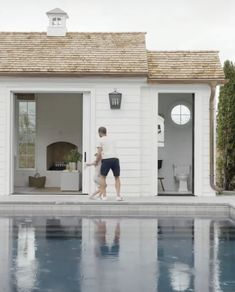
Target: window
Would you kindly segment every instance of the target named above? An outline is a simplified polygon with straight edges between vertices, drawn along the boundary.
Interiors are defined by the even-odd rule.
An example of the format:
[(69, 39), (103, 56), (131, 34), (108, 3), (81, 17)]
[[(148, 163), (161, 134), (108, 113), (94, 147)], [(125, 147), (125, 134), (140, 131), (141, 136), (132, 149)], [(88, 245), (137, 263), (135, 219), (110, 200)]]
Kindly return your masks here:
[(62, 23), (62, 19), (59, 17), (53, 17), (52, 20), (52, 25), (55, 26), (60, 26)]
[(21, 97), (18, 101), (18, 114), (19, 112), (18, 121), (18, 167), (23, 169), (28, 168), (35, 168), (35, 148), (36, 126), (36, 105), (35, 100), (27, 100)]
[(182, 104), (177, 104), (179, 105), (174, 106), (171, 111), (171, 118), (174, 123), (178, 125), (183, 125), (187, 124), (190, 120), (191, 116), (190, 110), (187, 106)]

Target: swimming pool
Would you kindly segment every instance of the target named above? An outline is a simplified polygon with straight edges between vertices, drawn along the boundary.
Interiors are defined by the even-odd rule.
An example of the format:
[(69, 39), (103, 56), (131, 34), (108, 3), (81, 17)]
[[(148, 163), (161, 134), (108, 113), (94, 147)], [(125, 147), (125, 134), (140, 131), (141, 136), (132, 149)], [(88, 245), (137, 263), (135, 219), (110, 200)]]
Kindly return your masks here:
[(33, 292), (40, 291), (73, 292), (77, 291), (88, 292), (132, 292), (196, 291), (200, 292), (213, 291), (235, 291), (235, 223), (229, 219), (187, 218), (145, 218), (141, 217), (131, 218), (108, 218), (65, 217), (61, 216), (45, 217), (36, 216), (20, 217), (0, 217), (0, 280), (1, 286), (0, 291), (13, 292)]

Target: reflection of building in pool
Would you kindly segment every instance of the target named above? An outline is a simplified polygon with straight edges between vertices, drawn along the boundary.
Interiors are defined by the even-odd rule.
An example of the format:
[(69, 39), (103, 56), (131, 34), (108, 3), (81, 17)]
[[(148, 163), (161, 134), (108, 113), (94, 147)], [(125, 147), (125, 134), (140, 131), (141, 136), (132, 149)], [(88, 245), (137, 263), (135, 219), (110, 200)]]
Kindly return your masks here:
[(16, 291), (32, 291), (35, 286), (40, 287), (40, 291), (73, 291), (75, 285), (80, 292), (80, 277), (76, 276), (81, 273), (80, 269), (82, 234), (82, 219), (74, 217), (68, 218), (64, 217), (58, 218), (51, 218), (36, 217), (28, 219), (21, 218), (20, 221), (15, 220), (15, 228), (17, 239), (13, 255), (16, 259), (15, 274)]
[(51, 239), (56, 238), (67, 239), (76, 238), (80, 240), (82, 239), (82, 224), (81, 226), (82, 220), (80, 219), (78, 219), (78, 224), (76, 225), (67, 226), (62, 223), (61, 224), (61, 219), (54, 218), (50, 218), (46, 220), (46, 238)]
[(117, 257), (119, 254), (119, 249), (120, 229), (120, 224), (118, 221), (116, 224), (114, 232), (114, 236), (112, 241), (110, 244), (107, 240), (106, 236), (107, 230), (106, 221), (102, 220), (95, 220), (95, 243), (96, 241), (95, 248), (95, 252), (96, 256), (101, 256), (105, 257), (108, 256), (112, 256)]
[(35, 285), (37, 278), (36, 276), (38, 272), (39, 263), (36, 257), (36, 247), (35, 249), (36, 244), (35, 239), (35, 229), (33, 225), (32, 227), (32, 222), (29, 220), (18, 225), (17, 251), (16, 260), (16, 269), (15, 274), (17, 286), (20, 291), (31, 291)]
[(172, 219), (162, 219), (158, 221), (158, 252), (159, 272), (160, 276), (158, 282), (158, 291), (191, 291), (194, 287), (193, 277), (194, 255), (192, 252), (194, 248), (194, 219), (175, 219), (173, 222)]
[(49, 274), (45, 272), (40, 273), (39, 282), (40, 280), (41, 285), (50, 291), (73, 291), (75, 285), (80, 291), (80, 279), (77, 275), (81, 273), (80, 269), (82, 234), (82, 218), (50, 218), (46, 220), (45, 235), (41, 238), (40, 253), (40, 263), (42, 271), (50, 271)]
[[(19, 217), (0, 218), (0, 262), (0, 275), (1, 291), (52, 291), (114, 291), (110, 286), (114, 287), (118, 291), (195, 291), (199, 292), (226, 291), (227, 287), (234, 292), (234, 243), (235, 231), (234, 222), (225, 219), (215, 220), (204, 218), (153, 218), (107, 218), (100, 220), (95, 220), (90, 218), (64, 217), (56, 217), (52, 218), (38, 217), (25, 218)], [(98, 252), (98, 255), (94, 254), (94, 250)], [(116, 244), (116, 249), (111, 247)]]

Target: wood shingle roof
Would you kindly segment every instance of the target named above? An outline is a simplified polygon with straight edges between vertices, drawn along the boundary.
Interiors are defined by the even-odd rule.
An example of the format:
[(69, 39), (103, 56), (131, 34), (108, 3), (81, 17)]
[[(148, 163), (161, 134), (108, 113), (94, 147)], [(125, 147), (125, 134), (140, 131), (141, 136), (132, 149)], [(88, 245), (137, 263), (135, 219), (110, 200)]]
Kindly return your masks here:
[(17, 73), (58, 74), (74, 74), (81, 75), (86, 74), (93, 75), (143, 75), (147, 76), (148, 71), (147, 60), (147, 55), (145, 41), (145, 33), (77, 33), (70, 32), (63, 37), (49, 36), (45, 33), (40, 33), (34, 32), (30, 33), (10, 32), (0, 32), (0, 74), (13, 73)]
[(78, 76), (87, 75), (130, 76), (143, 76), (148, 77), (148, 82), (175, 81), (188, 81), (192, 80), (211, 81), (215, 80), (224, 81), (224, 75), (217, 51), (146, 51), (145, 33), (85, 33), (71, 32), (62, 37), (60, 36), (49, 36), (44, 32), (32, 32), (28, 33), (16, 32), (0, 32), (0, 75), (46, 75), (50, 76), (57, 75), (74, 75)]
[(148, 56), (149, 78), (150, 81), (177, 80), (212, 80), (224, 80), (224, 74), (219, 58), (217, 51), (148, 51)]

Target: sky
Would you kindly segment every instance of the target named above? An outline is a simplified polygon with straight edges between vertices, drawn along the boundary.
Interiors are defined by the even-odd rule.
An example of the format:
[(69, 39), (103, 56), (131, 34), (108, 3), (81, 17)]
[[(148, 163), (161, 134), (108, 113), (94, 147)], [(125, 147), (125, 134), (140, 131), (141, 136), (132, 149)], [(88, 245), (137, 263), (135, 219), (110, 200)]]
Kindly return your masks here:
[(146, 37), (147, 49), (152, 50), (219, 50), (222, 64), (227, 59), (235, 62), (235, 0), (0, 0), (0, 31), (47, 31), (48, 19), (45, 12), (58, 7), (66, 12), (69, 16), (67, 23), (67, 27), (68, 31), (88, 32), (117, 32), (136, 31), (147, 32)]

